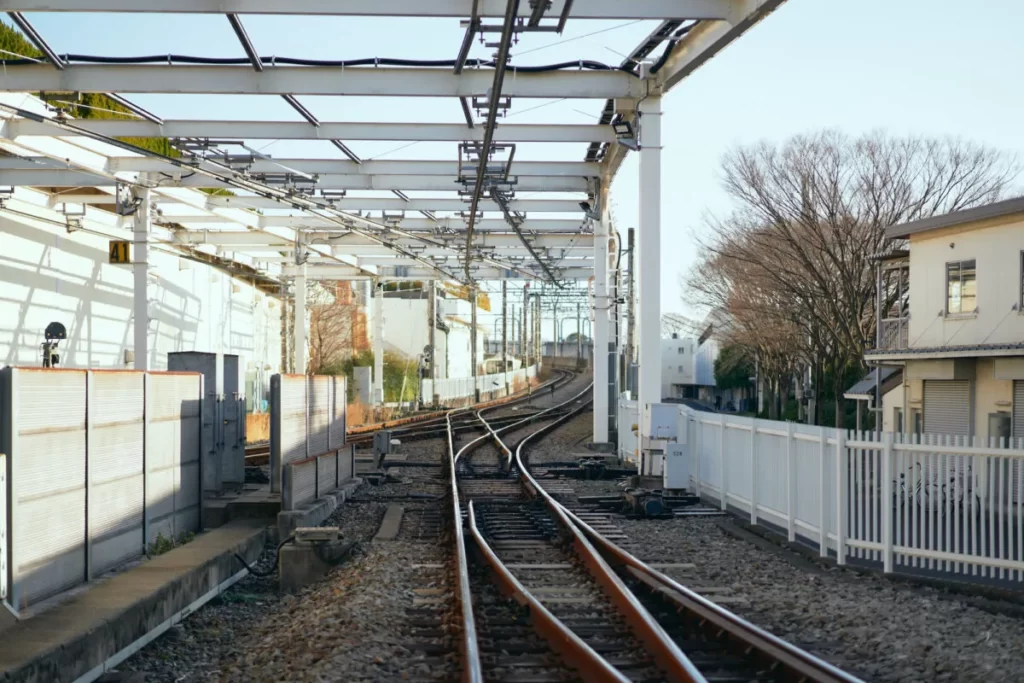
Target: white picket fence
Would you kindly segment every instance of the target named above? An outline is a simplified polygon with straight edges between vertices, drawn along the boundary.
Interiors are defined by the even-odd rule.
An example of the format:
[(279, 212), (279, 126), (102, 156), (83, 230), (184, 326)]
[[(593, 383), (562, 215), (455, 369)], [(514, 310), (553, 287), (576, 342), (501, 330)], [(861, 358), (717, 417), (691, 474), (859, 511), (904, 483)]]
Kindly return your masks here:
[(474, 377), (466, 377), (429, 380), (422, 380), (422, 394), (425, 400), (430, 400), (436, 395), (442, 403), (450, 401), (468, 398), (474, 396), (474, 385), (483, 396), (497, 397), (505, 395), (506, 380), (510, 391), (514, 391), (516, 383), (524, 384), (528, 380), (537, 376), (537, 365), (510, 372), (479, 375), (474, 381)]
[[(927, 571), (1024, 582), (1024, 439), (1011, 444), (941, 435), (911, 436), (857, 432), (697, 411), (680, 405), (679, 441), (689, 445), (692, 488), (697, 493), (716, 500), (724, 508), (747, 515), (752, 523), (768, 523), (786, 531), (791, 541), (800, 540), (817, 546), (822, 556), (834, 556), (841, 565), (851, 560), (880, 563), (886, 572), (901, 570)], [(636, 438), (627, 427), (636, 421), (635, 402), (620, 401), (620, 454), (633, 460)]]

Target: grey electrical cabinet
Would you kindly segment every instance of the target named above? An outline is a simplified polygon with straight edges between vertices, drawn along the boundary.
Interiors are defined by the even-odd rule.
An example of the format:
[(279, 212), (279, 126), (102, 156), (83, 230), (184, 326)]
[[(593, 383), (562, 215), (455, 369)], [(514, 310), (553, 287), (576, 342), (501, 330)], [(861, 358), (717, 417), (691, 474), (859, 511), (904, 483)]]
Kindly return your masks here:
[(197, 372), (204, 376), (204, 392), (202, 408), (202, 456), (203, 488), (207, 495), (219, 495), (225, 491), (240, 491), (244, 483), (245, 413), (245, 396), (240, 390), (240, 361), (238, 355), (201, 352), (170, 352), (168, 356), (168, 371)]

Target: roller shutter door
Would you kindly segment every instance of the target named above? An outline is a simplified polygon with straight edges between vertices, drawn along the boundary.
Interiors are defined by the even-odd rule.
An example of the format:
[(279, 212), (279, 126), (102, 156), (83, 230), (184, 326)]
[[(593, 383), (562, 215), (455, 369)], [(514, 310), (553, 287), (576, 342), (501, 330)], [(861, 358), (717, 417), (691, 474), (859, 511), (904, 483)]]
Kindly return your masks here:
[(968, 380), (924, 380), (924, 431), (929, 434), (970, 436), (970, 389)]

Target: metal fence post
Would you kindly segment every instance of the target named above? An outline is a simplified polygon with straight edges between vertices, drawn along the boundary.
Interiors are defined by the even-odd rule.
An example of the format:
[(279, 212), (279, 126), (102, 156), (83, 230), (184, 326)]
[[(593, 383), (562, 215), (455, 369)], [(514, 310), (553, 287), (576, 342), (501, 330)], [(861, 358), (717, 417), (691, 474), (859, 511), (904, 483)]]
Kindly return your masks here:
[(786, 449), (786, 470), (787, 492), (787, 523), (788, 539), (791, 543), (795, 541), (796, 493), (796, 487), (795, 483), (796, 473), (794, 462), (795, 457), (794, 452), (794, 443), (793, 422), (787, 422)]
[(846, 445), (846, 430), (840, 429), (838, 433), (837, 443), (836, 474), (835, 480), (836, 486), (836, 506), (837, 564), (842, 565), (846, 563), (847, 492), (847, 463), (848, 457)]
[(751, 432), (749, 454), (750, 471), (751, 475), (750, 512), (750, 523), (755, 526), (758, 521), (758, 512), (757, 508), (758, 504), (757, 488), (758, 484), (756, 456), (757, 424), (757, 418), (751, 418)]
[(92, 552), (90, 502), (92, 487), (92, 469), (89, 461), (90, 450), (93, 440), (93, 422), (90, 408), (93, 404), (93, 372), (88, 370), (85, 374), (86, 391), (85, 410), (85, 480), (84, 503), (85, 512), (84, 521), (85, 582), (91, 581), (93, 573), (92, 568)]
[(882, 485), (881, 515), (883, 555), (883, 571), (890, 574), (893, 569), (892, 517), (893, 513), (892, 470), (893, 436), (892, 432), (885, 432), (881, 467)]
[(726, 418), (724, 414), (720, 414), (720, 436), (718, 457), (720, 468), (720, 476), (721, 510), (726, 511), (728, 498), (728, 488), (725, 457), (725, 450)]
[(828, 527), (826, 519), (826, 470), (828, 447), (828, 436), (826, 427), (820, 427), (819, 460), (819, 557), (828, 557)]

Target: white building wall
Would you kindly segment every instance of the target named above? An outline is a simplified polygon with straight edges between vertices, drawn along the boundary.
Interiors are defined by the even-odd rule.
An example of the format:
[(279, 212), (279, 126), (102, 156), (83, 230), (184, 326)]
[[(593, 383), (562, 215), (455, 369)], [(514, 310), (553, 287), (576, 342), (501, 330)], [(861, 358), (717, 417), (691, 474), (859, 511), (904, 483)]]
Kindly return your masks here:
[(663, 398), (678, 398), (683, 396), (682, 391), (675, 385), (695, 385), (695, 353), (698, 342), (692, 338), (663, 338), (661, 342), (662, 378), (661, 394)]
[(428, 301), (424, 299), (389, 298), (385, 291), (384, 302), (384, 341), (386, 350), (398, 352), (409, 358), (416, 358), (429, 343), (429, 332), (427, 318)]
[[(1012, 308), (1021, 301), (1021, 253), (1024, 249), (1024, 219), (1002, 225), (976, 224), (927, 232), (910, 238), (910, 342), (913, 347), (923, 348), (951, 345), (1018, 343), (1024, 338), (1024, 315)], [(977, 312), (964, 316), (946, 316), (946, 263), (973, 259), (977, 262)]]
[[(40, 365), (44, 329), (51, 321), (64, 324), (69, 338), (59, 344), (60, 364), (66, 367), (121, 368), (133, 365), (125, 362), (125, 351), (133, 348), (133, 267), (108, 264), (109, 236), (91, 233), (88, 219), (86, 229), (68, 233), (61, 213), (19, 200), (10, 200), (7, 207), (28, 212), (37, 218), (0, 210), (0, 365)], [(274, 373), (280, 369), (281, 304), (248, 284), (210, 266), (187, 260), (150, 246), (149, 326), (150, 368), (166, 369), (168, 351), (199, 351), (240, 354), (244, 371), (257, 366)], [(116, 239), (131, 239), (130, 229), (108, 226), (104, 231)]]
[(700, 345), (697, 351), (695, 361), (695, 384), (703, 386), (712, 387), (716, 386), (714, 366), (720, 351), (720, 345), (718, 341), (712, 338), (710, 338)]

